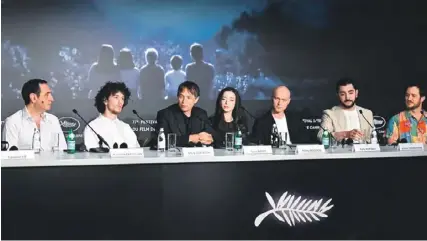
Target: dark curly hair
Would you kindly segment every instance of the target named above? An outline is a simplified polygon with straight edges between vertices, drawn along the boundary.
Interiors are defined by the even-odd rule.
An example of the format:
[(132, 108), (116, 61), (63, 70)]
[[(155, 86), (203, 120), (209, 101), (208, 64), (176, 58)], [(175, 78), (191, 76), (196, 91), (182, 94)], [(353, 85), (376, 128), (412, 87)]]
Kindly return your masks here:
[(111, 95), (115, 95), (116, 93), (121, 92), (124, 96), (125, 97), (124, 102), (124, 107), (126, 106), (131, 95), (131, 92), (123, 82), (108, 82), (103, 86), (101, 87), (97, 94), (95, 98), (95, 106), (100, 114), (105, 112), (105, 106), (104, 101), (108, 99)]

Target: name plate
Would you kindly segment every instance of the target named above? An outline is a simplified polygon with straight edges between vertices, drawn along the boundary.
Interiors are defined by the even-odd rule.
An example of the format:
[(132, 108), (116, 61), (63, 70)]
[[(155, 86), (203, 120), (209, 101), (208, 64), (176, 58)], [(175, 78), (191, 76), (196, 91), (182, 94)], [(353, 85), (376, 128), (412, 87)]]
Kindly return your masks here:
[(379, 144), (353, 144), (352, 152), (379, 152), (381, 151), (380, 148)]
[(34, 150), (18, 150), (16, 151), (1, 151), (1, 159), (33, 159), (35, 158), (35, 154)]
[(144, 157), (144, 153), (143, 148), (125, 148), (121, 149), (110, 149), (110, 156), (111, 158), (126, 157)]
[(399, 143), (398, 146), (398, 150), (401, 151), (424, 151), (424, 144), (422, 143)]
[(269, 145), (259, 145), (257, 146), (243, 146), (243, 151), (244, 155), (262, 154), (272, 154), (273, 152), (272, 147)]
[(295, 153), (299, 155), (302, 154), (312, 154), (321, 153), (325, 153), (325, 149), (323, 145), (297, 145), (296, 151)]
[(213, 147), (186, 147), (182, 148), (182, 154), (184, 157), (197, 156), (214, 156), (214, 151)]

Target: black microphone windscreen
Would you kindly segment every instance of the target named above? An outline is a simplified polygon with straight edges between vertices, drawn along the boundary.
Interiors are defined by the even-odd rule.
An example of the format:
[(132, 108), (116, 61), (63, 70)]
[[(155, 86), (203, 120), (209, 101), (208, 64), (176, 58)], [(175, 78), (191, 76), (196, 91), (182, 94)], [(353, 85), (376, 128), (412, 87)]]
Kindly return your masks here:
[(132, 110), (133, 113), (136, 114), (137, 114), (137, 111), (136, 110)]
[(114, 149), (117, 149), (118, 148), (118, 144), (116, 143), (114, 143), (113, 146)]
[(400, 139), (399, 143), (408, 143), (407, 139), (405, 138), (401, 138), (403, 139)]
[(73, 109), (72, 112), (77, 114), (77, 110), (75, 109)]
[(346, 144), (348, 145), (352, 145), (354, 143), (353, 139), (349, 138), (350, 139), (346, 139)]
[(15, 146), (13, 146), (9, 148), (9, 151), (14, 151), (19, 149)]
[(124, 148), (122, 149), (128, 148), (128, 147), (127, 143), (122, 143), (121, 145), (120, 143), (120, 148)]
[(359, 110), (359, 113), (362, 114), (363, 114), (363, 112), (360, 108)]

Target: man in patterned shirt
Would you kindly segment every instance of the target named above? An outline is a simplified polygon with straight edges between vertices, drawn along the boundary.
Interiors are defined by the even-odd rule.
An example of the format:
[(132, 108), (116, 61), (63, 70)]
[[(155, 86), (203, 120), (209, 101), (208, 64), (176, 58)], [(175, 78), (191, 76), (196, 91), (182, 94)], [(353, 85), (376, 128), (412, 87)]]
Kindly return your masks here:
[(388, 140), (388, 144), (392, 144), (397, 142), (401, 142), (405, 139), (409, 143), (426, 143), (427, 135), (427, 113), (423, 111), (422, 104), (425, 99), (425, 93), (423, 89), (420, 84), (412, 84), (407, 86), (406, 91), (405, 98), (406, 110), (401, 112), (390, 119), (388, 123), (387, 129), (386, 136)]

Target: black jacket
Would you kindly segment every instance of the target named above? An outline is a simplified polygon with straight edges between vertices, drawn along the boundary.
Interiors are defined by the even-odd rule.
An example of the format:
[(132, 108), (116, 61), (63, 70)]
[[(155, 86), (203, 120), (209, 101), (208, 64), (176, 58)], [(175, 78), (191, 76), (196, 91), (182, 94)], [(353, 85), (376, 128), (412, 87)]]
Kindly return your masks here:
[(245, 145), (249, 142), (248, 137), (249, 130), (248, 127), (248, 122), (246, 116), (243, 114), (239, 114), (239, 116), (236, 121), (236, 122), (231, 123), (227, 123), (224, 121), (222, 117), (212, 116), (209, 119), (214, 131), (213, 133), (214, 145), (215, 148), (224, 148), (225, 146), (225, 134), (228, 132), (236, 132), (239, 128), (242, 133), (243, 145)]
[(160, 128), (164, 128), (164, 130), (166, 141), (166, 149), (168, 142), (168, 133), (176, 133), (176, 142), (178, 147), (183, 147), (200, 145), (200, 143), (189, 143), (189, 136), (192, 134), (197, 134), (201, 132), (213, 133), (206, 111), (198, 107), (193, 107), (190, 117), (186, 117), (181, 110), (177, 104), (173, 104), (166, 108), (159, 111), (158, 112), (156, 117), (157, 121), (156, 130), (154, 134), (155, 138), (152, 139), (152, 147), (157, 146), (157, 136), (159, 132)]
[[(271, 109), (263, 115), (255, 120), (252, 131), (251, 136), (251, 142), (256, 144), (269, 145), (271, 144), (271, 139), (270, 135), (272, 130), (272, 127), (275, 122), (271, 112)], [(292, 144), (301, 144), (310, 142), (310, 138), (305, 127), (304, 126), (302, 120), (294, 113), (287, 111), (285, 114), (287, 122), (289, 134)]]

